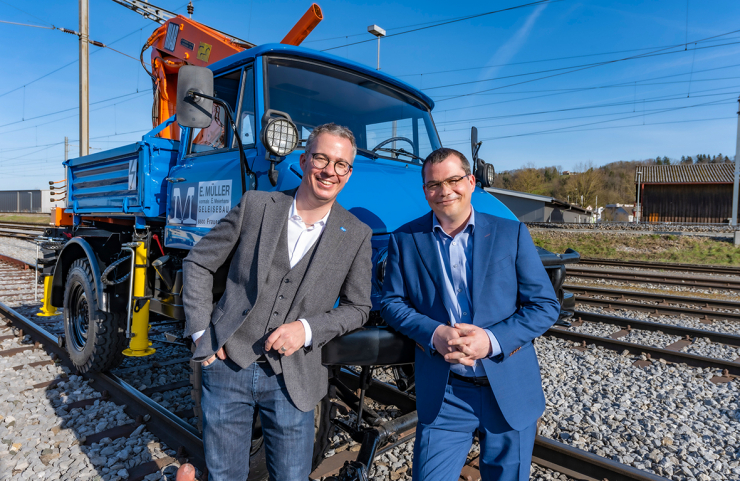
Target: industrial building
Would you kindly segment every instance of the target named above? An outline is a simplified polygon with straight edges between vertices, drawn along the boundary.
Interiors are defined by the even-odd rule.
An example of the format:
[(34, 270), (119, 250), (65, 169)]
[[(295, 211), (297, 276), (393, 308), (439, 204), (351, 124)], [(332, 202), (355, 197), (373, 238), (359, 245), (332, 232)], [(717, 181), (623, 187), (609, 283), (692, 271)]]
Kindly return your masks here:
[(727, 223), (731, 217), (734, 163), (705, 163), (701, 164), (659, 165), (637, 166), (635, 175), (637, 208), (641, 211), (640, 221), (645, 222), (708, 223)]
[(50, 213), (52, 207), (65, 207), (65, 201), (53, 202), (51, 199), (50, 190), (13, 190), (11, 191), (0, 191), (0, 212), (5, 213)]
[(595, 222), (595, 217), (592, 212), (581, 207), (551, 197), (498, 188), (490, 187), (484, 189), (495, 197), (514, 213), (521, 222), (552, 222), (585, 223)]

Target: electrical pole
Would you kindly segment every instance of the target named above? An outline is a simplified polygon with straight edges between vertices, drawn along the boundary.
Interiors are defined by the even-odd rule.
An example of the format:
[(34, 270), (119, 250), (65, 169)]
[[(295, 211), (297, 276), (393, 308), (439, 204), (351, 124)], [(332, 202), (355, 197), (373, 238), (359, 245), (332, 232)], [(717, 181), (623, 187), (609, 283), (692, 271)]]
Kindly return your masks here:
[[(736, 138), (736, 149), (734, 169), (733, 195), (732, 200), (732, 209), (731, 226), (738, 226), (738, 204), (740, 177), (740, 108), (738, 114), (738, 124)], [(737, 101), (740, 102), (740, 97)]]
[(79, 27), (80, 31), (79, 46), (79, 81), (80, 85), (79, 96), (79, 111), (80, 133), (79, 138), (80, 156), (85, 156), (89, 154), (89, 42), (89, 0), (79, 0)]

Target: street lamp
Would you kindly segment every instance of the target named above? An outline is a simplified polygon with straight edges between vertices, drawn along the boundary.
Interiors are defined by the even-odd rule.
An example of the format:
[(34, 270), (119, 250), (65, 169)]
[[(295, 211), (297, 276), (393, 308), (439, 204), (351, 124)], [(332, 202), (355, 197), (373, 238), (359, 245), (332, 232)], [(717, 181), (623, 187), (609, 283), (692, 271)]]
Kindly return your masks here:
[(376, 25), (372, 25), (367, 28), (368, 32), (376, 36), (378, 41), (377, 44), (377, 70), (380, 70), (380, 38), (386, 36), (386, 31), (380, 27)]

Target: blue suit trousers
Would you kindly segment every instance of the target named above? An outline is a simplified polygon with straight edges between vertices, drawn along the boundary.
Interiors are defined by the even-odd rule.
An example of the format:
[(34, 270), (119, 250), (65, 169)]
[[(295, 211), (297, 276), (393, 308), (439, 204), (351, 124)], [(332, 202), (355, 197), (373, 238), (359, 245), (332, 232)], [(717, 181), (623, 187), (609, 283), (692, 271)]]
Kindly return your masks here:
[(529, 479), (531, 461), (536, 432), (536, 422), (520, 431), (513, 430), (506, 421), (497, 403), (490, 387), (477, 386), (451, 377), (445, 389), (444, 400), (438, 415), (430, 424), (418, 423), (414, 452), (413, 481), (456, 481), (459, 477), (472, 443), (474, 433), (478, 433), (480, 448), (479, 465), (482, 481), (525, 481)]

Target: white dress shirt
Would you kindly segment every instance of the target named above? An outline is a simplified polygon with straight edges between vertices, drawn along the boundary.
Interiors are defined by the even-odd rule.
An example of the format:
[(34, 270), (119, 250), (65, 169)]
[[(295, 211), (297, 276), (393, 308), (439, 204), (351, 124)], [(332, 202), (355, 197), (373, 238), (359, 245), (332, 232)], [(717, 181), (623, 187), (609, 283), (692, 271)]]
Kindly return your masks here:
[[(298, 213), (295, 198), (294, 199), (288, 217), (287, 242), (291, 269), (300, 261), (316, 242), (321, 235), (328, 219), (330, 212), (325, 215), (322, 219), (311, 225), (306, 225)], [(312, 343), (312, 333), (309, 323), (304, 319), (298, 319), (303, 325), (305, 332), (305, 338), (304, 347), (309, 347)], [(203, 330), (192, 334), (193, 341), (195, 341), (203, 335), (206, 330)]]

